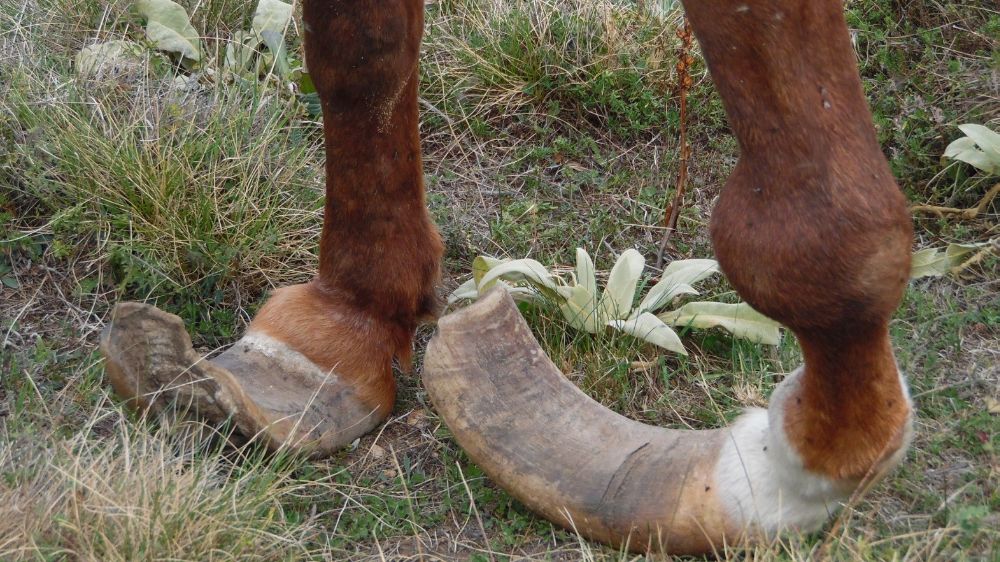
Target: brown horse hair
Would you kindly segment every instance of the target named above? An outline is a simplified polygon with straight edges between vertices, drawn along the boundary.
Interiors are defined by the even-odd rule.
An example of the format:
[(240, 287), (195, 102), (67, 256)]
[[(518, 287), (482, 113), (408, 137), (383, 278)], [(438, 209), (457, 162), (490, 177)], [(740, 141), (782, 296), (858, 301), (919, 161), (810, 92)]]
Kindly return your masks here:
[(382, 0), (332, 1), (306, 0), (303, 4), (304, 36), (307, 67), (321, 102), (326, 153), (326, 194), (319, 254), (319, 273), (310, 284), (280, 289), (260, 312), (250, 327), (289, 344), (323, 369), (333, 369), (352, 382), (369, 404), (389, 414), (396, 387), (390, 371), (393, 357), (405, 371), (409, 368), (414, 333), (418, 324), (436, 316), (440, 306), (435, 290), (444, 246), (426, 208), (418, 126), (418, 57), (423, 27), (423, 6), (420, 0), (386, 1)]

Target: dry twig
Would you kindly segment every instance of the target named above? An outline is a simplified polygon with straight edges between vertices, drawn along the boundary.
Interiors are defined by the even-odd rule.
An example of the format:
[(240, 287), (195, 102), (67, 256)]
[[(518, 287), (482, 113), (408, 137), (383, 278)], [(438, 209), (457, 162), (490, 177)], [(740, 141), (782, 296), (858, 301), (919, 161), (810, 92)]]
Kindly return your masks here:
[(678, 49), (677, 72), (677, 91), (679, 99), (679, 167), (676, 184), (674, 200), (670, 206), (665, 209), (664, 218), (664, 234), (657, 254), (656, 268), (661, 270), (664, 260), (664, 255), (672, 234), (676, 229), (678, 218), (682, 204), (687, 181), (687, 165), (690, 154), (690, 148), (687, 141), (687, 95), (693, 83), (690, 73), (690, 68), (694, 61), (690, 53), (692, 47), (693, 35), (689, 22), (685, 16), (681, 29), (676, 32), (681, 41), (681, 45)]
[(992, 201), (1000, 192), (1000, 183), (997, 183), (985, 194), (975, 206), (965, 209), (928, 205), (915, 205), (911, 207), (911, 213), (927, 213), (942, 217), (946, 215), (960, 215), (961, 219), (971, 220), (976, 218), (987, 209)]

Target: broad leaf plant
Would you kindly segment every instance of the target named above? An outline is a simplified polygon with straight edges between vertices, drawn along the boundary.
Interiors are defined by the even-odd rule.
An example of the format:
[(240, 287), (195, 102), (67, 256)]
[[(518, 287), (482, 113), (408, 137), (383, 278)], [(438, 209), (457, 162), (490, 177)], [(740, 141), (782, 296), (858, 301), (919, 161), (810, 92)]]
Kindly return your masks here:
[(673, 327), (722, 328), (737, 337), (768, 345), (777, 345), (780, 341), (779, 324), (755, 311), (747, 303), (690, 302), (674, 310), (661, 312), (679, 296), (699, 294), (692, 285), (720, 271), (717, 262), (710, 259), (690, 259), (673, 261), (664, 269), (660, 278), (636, 305), (638, 287), (645, 265), (645, 259), (637, 250), (630, 249), (623, 252), (610, 271), (603, 291), (599, 290), (593, 261), (587, 251), (578, 248), (576, 252), (576, 268), (565, 277), (555, 274), (533, 259), (503, 260), (480, 255), (473, 262), (473, 276), (450, 295), (448, 303), (477, 298), (495, 285), (502, 284), (517, 301), (531, 301), (543, 298), (556, 302), (563, 317), (571, 328), (593, 334), (600, 334), (610, 328), (621, 331), (667, 350), (683, 355), (688, 353)]

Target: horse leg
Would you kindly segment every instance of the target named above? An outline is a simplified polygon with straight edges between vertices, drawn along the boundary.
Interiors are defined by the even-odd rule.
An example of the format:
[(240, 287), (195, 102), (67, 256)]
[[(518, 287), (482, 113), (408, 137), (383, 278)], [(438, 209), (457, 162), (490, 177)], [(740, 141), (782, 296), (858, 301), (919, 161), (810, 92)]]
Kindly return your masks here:
[(805, 364), (777, 387), (767, 410), (750, 409), (723, 430), (683, 431), (656, 428), (627, 420), (586, 397), (547, 360), (509, 297), (497, 289), (470, 307), (442, 319), (425, 357), (424, 382), (434, 405), (468, 455), (493, 479), (536, 512), (585, 536), (638, 550), (661, 549), (673, 553), (706, 553), (736, 541), (788, 530), (815, 530), (852, 494), (876, 481), (901, 459), (910, 435), (911, 405), (890, 347), (888, 323), (907, 282), (912, 231), (907, 208), (878, 145), (863, 96), (840, 0), (688, 0), (684, 4), (740, 146), (741, 156), (713, 214), (711, 233), (720, 265), (742, 297), (755, 308), (788, 326), (800, 340)]
[(785, 432), (808, 470), (834, 478), (861, 477), (894, 441), (910, 412), (890, 345), (888, 324), (908, 280), (912, 228), (909, 212), (878, 144), (856, 66), (840, 2), (829, 0), (802, 3), (785, 0), (688, 2), (684, 5), (740, 146), (741, 157), (713, 213), (711, 230), (714, 247), (722, 269), (743, 298), (758, 310), (788, 326), (798, 337), (806, 364), (785, 414)]
[(120, 303), (101, 340), (110, 379), (117, 392), (138, 407), (159, 409), (172, 402), (189, 405), (213, 423), (231, 417), (244, 437), (262, 434), (272, 447), (291, 446), (325, 455), (369, 431), (390, 413), (395, 398), (392, 358), (408, 366), (415, 326), (437, 312), (434, 284), (438, 278), (442, 244), (425, 206), (417, 122), (418, 55), (423, 23), (422, 0), (304, 1), (306, 61), (322, 105), (326, 154), (326, 195), (318, 274), (311, 282), (276, 290), (251, 323), (245, 336), (220, 356), (208, 361), (197, 357), (179, 319), (147, 305)]

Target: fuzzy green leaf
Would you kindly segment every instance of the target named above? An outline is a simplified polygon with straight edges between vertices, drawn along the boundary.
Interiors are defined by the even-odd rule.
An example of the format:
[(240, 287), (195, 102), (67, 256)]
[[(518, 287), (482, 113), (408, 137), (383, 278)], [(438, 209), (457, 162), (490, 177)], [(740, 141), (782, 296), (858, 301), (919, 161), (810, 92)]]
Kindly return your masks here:
[(944, 157), (954, 159), (959, 154), (967, 150), (975, 150), (976, 146), (975, 141), (971, 138), (964, 136), (952, 141), (946, 148), (943, 154)]
[(223, 67), (226, 70), (240, 74), (250, 70), (256, 53), (256, 48), (259, 44), (259, 40), (251, 33), (243, 31), (238, 31), (233, 34), (232, 39), (227, 43)]
[(599, 301), (598, 308), (600, 316), (603, 321), (627, 318), (630, 314), (633, 306), (637, 284), (644, 268), (645, 262), (644, 257), (637, 251), (633, 249), (627, 249), (619, 258), (611, 270), (606, 287)]
[(952, 268), (960, 266), (968, 255), (992, 243), (988, 241), (980, 243), (959, 244), (953, 243), (944, 248), (927, 248), (913, 253), (911, 259), (911, 267), (910, 278), (915, 279), (926, 277), (935, 277), (948, 275)]
[(184, 8), (171, 0), (138, 0), (137, 7), (140, 13), (147, 19), (146, 36), (157, 49), (172, 52), (176, 52), (193, 61), (199, 61), (201, 56), (199, 35), (191, 24)]
[(448, 296), (447, 303), (450, 305), (460, 300), (469, 299), (475, 299), (480, 296), (475, 279), (470, 279), (462, 284)]
[(983, 152), (975, 148), (971, 148), (954, 153), (951, 158), (968, 164), (986, 173), (993, 175), (1000, 175), (1000, 165), (993, 161)]
[(985, 126), (977, 124), (965, 124), (959, 125), (959, 129), (968, 137), (974, 140), (976, 144), (994, 160), (1000, 162), (1000, 135)]
[(718, 264), (715, 260), (707, 259), (674, 260), (665, 268), (659, 282), (651, 288), (636, 310), (640, 313), (648, 311), (653, 312), (671, 302), (677, 295), (685, 293), (692, 294), (698, 294), (691, 285), (719, 271)]
[(605, 326), (600, 321), (597, 308), (597, 297), (591, 293), (582, 285), (577, 285), (570, 287), (561, 287), (559, 291), (566, 301), (560, 304), (560, 309), (564, 317), (573, 328), (595, 334), (599, 333)]
[(910, 279), (916, 279), (931, 276), (942, 276), (947, 274), (949, 268), (947, 256), (939, 248), (927, 248), (913, 253), (911, 259), (911, 264)]
[[(494, 285), (501, 287), (510, 294), (513, 299), (517, 302), (534, 302), (540, 299), (538, 292), (531, 288), (515, 286), (508, 284), (501, 280), (497, 280)], [(485, 293), (485, 290), (479, 294)]]
[(610, 320), (607, 325), (665, 349), (684, 355), (688, 354), (676, 332), (656, 316), (647, 312), (628, 320)]
[(103, 43), (90, 45), (80, 50), (75, 58), (75, 66), (79, 75), (85, 77), (100, 73), (104, 70), (109, 68), (113, 69), (126, 62), (130, 59), (137, 59), (141, 51), (140, 46), (130, 41), (120, 40), (114, 40)]
[(958, 139), (949, 144), (944, 153), (945, 157), (965, 162), (991, 175), (1000, 175), (1000, 135), (984, 126), (975, 124), (966, 124), (958, 126), (967, 136)]
[(509, 262), (510, 260), (494, 258), (487, 256), (478, 256), (473, 260), (472, 267), (472, 271), (473, 277), (478, 285), (489, 270), (501, 264)]
[(548, 297), (558, 302), (563, 299), (558, 292), (558, 287), (549, 273), (539, 262), (531, 259), (520, 259), (501, 263), (489, 269), (478, 283), (479, 292), (483, 292), (490, 288), (500, 278), (510, 281), (526, 281)]
[(733, 304), (710, 302), (694, 302), (689, 303), (674, 311), (662, 314), (658, 316), (664, 323), (676, 326), (687, 326), (704, 329), (718, 327), (725, 329), (736, 337), (768, 345), (778, 345), (780, 341), (779, 324), (756, 311), (746, 303)]
[(292, 6), (279, 0), (260, 0), (253, 17), (252, 28), (259, 36), (262, 42), (266, 44), (274, 57), (275, 65), (280, 75), (285, 76), (291, 72), (284, 41), (284, 35), (292, 16)]
[(594, 306), (599, 295), (596, 281), (594, 264), (588, 253), (583, 248), (577, 248), (576, 253), (576, 281), (578, 285), (583, 287), (595, 300)]
[(980, 249), (990, 245), (993, 242), (988, 242), (962, 244), (954, 243), (948, 245), (945, 249), (945, 256), (948, 262), (949, 267), (953, 268), (962, 264), (966, 257)]

